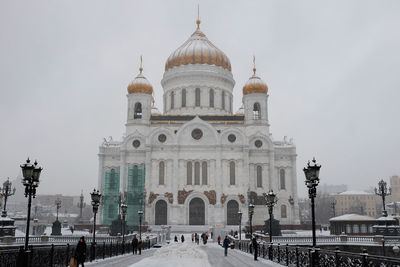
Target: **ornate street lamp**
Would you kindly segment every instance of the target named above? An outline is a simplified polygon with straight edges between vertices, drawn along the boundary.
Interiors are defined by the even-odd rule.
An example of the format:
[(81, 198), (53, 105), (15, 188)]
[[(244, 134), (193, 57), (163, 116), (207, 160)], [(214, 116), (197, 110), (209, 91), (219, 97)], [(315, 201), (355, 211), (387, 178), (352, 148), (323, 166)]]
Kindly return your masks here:
[(127, 205), (124, 203), (121, 204), (122, 218), (122, 237), (123, 251), (123, 255), (125, 251), (125, 227), (126, 221)]
[(82, 191), (80, 197), (80, 201), (77, 205), (77, 206), (80, 210), (79, 219), (80, 222), (82, 222), (83, 212), (83, 208), (86, 207), (86, 203), (84, 203), (84, 198), (83, 193)]
[(309, 198), (311, 199), (312, 219), (312, 227), (313, 247), (317, 246), (316, 245), (315, 220), (315, 207), (314, 200), (316, 196), (316, 187), (318, 186), (319, 182), (319, 172), (321, 167), (322, 166), (317, 164), (315, 159), (314, 157), (312, 161), (314, 165), (310, 165), (310, 161), (309, 163), (308, 161), (307, 168), (303, 168), (304, 173), (306, 178), (305, 183), (308, 189)]
[(241, 241), (241, 227), (242, 215), (242, 211), (240, 210), (238, 211), (239, 225), (239, 241)]
[(99, 191), (94, 189), (92, 193), (90, 193), (92, 202), (91, 202), (93, 209), (94, 216), (93, 225), (93, 232), (92, 249), (91, 260), (94, 260), (95, 258), (95, 254), (96, 250), (95, 246), (96, 246), (95, 236), (96, 228), (96, 215), (98, 210), (99, 204), (100, 206), (101, 195)]
[(143, 211), (141, 210), (138, 211), (139, 219), (139, 237), (141, 240), (141, 229), (142, 221)]
[(266, 206), (268, 207), (269, 217), (269, 238), (271, 244), (272, 242), (272, 229), (273, 211), (274, 205), (276, 204), (278, 200), (275, 193), (274, 193), (272, 189), (266, 194), (265, 193)]
[(383, 207), (382, 215), (383, 217), (387, 217), (387, 212), (385, 208), (385, 200), (386, 196), (392, 195), (391, 194), (391, 188), (387, 188), (387, 184), (383, 179), (378, 182), (378, 188), (375, 188), (375, 194), (382, 197)]
[(62, 203), (61, 199), (57, 198), (55, 201), (56, 209), (57, 210), (56, 221), (58, 221), (58, 218), (59, 210), (61, 207), (61, 203)]
[(9, 178), (3, 183), (3, 187), (1, 188), (0, 189), (0, 194), (3, 195), (4, 199), (4, 206), (1, 217), (7, 217), (7, 213), (6, 206), (8, 197), (14, 195), (16, 190), (15, 187), (12, 190), (12, 184), (9, 180)]
[(251, 237), (250, 238), (254, 237), (253, 236), (252, 223), (252, 218), (254, 214), (254, 208), (255, 206), (251, 203), (249, 203), (248, 208), (249, 219), (250, 229), (250, 233)]
[(31, 164), (29, 158), (28, 158), (25, 163), (20, 165), (22, 171), (23, 177), (22, 182), (25, 187), (25, 197), (28, 197), (27, 221), (26, 228), (25, 242), (24, 247), (25, 255), (24, 260), (27, 265), (28, 263), (28, 253), (29, 255), (28, 247), (29, 237), (30, 221), (31, 209), (32, 197), (35, 198), (36, 194), (36, 189), (39, 184), (39, 180), (42, 169), (43, 168), (39, 167), (37, 161), (33, 164)]

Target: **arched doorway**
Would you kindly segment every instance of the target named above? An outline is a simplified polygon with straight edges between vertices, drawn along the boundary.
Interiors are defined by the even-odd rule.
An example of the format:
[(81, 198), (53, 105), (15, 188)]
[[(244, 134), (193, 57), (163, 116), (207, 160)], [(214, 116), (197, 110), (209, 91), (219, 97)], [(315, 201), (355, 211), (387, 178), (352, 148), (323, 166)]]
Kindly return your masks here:
[(191, 200), (189, 204), (189, 225), (204, 225), (205, 223), (205, 206), (204, 201), (200, 198), (195, 198)]
[(238, 216), (239, 206), (238, 202), (234, 200), (231, 200), (227, 202), (227, 225), (237, 225), (239, 224), (239, 220)]
[(155, 225), (167, 225), (167, 205), (166, 201), (162, 200), (158, 200), (156, 203), (155, 208)]

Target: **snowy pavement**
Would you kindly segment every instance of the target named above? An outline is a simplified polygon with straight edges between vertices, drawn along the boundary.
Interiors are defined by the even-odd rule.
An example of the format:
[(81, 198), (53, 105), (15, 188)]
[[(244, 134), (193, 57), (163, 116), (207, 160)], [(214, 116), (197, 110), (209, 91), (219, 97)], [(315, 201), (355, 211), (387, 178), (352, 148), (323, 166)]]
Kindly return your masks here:
[(151, 257), (157, 249), (154, 248), (146, 250), (142, 250), (142, 254), (140, 255), (135, 255), (131, 254), (131, 253), (101, 260), (97, 260), (93, 262), (89, 263), (85, 263), (85, 266), (107, 267), (111, 266), (118, 267), (127, 267), (144, 259), (148, 257)]

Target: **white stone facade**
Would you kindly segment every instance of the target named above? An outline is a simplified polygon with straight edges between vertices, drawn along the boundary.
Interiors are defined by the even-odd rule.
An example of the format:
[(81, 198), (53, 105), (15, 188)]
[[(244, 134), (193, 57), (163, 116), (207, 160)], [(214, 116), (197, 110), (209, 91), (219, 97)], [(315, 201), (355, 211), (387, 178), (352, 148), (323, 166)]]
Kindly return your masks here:
[[(106, 171), (115, 170), (118, 174), (120, 192), (128, 192), (131, 185), (128, 180), (130, 169), (134, 166), (144, 166), (144, 197), (145, 221), (149, 224), (189, 225), (187, 224), (224, 225), (234, 223), (228, 217), (236, 216), (239, 209), (243, 212), (242, 223), (248, 222), (248, 193), (257, 194), (253, 225), (263, 225), (267, 217), (267, 209), (262, 202), (262, 195), (272, 189), (276, 192), (279, 199), (274, 211), (274, 216), (284, 224), (299, 224), (296, 176), (296, 148), (291, 140), (273, 141), (269, 131), (268, 114), (268, 94), (246, 94), (243, 98), (243, 112), (233, 114), (232, 109), (233, 97), (232, 93), (235, 82), (230, 71), (219, 66), (208, 64), (188, 64), (171, 68), (166, 71), (161, 82), (164, 89), (164, 114), (152, 114), (152, 95), (144, 93), (128, 93), (128, 111), (125, 137), (120, 141), (106, 141), (99, 147), (99, 188), (104, 195)], [(141, 114), (135, 118), (135, 103), (141, 103)], [(99, 223), (104, 223), (103, 215), (104, 207), (99, 208)], [(260, 106), (260, 111), (256, 115), (253, 109), (255, 102)], [(128, 221), (128, 225), (134, 225), (138, 223)], [(115, 211), (110, 208), (110, 212), (115, 216)], [(228, 210), (228, 201), (232, 206)], [(128, 212), (137, 212), (128, 208)], [(156, 204), (161, 206), (156, 210)]]

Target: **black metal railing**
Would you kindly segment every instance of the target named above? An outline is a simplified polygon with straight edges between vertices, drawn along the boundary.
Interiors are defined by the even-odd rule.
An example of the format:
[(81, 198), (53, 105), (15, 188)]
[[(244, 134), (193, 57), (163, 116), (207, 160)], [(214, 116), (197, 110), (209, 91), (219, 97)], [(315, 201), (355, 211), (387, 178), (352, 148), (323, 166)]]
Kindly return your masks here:
[[(76, 245), (72, 245), (68, 244), (64, 245), (56, 245), (53, 244), (45, 246), (30, 246), (29, 249), (30, 253), (29, 254), (28, 267), (46, 267), (65, 266), (69, 266), (70, 260), (75, 254)], [(114, 243), (110, 242), (111, 243), (102, 242), (104, 243), (97, 243), (96, 246), (95, 255), (90, 255), (94, 251), (91, 244), (87, 244), (86, 261), (93, 259), (103, 259), (129, 253), (132, 253), (132, 248), (131, 243), (122, 243), (118, 242)], [(13, 267), (20, 266), (22, 261), (24, 260), (24, 253), (22, 245), (21, 247), (17, 248), (4, 249), (0, 250), (0, 267)], [(142, 248), (143, 250), (151, 248), (157, 242), (157, 238), (152, 238), (147, 240), (143, 240)]]
[[(363, 253), (352, 253), (338, 250), (340, 249), (330, 250), (309, 247), (274, 244), (268, 244), (263, 242), (259, 243), (258, 256), (286, 266), (307, 267), (338, 267), (347, 266), (370, 267), (378, 267), (382, 266), (389, 267), (400, 267), (400, 259), (388, 257), (372, 255), (368, 254), (365, 249)], [(253, 253), (251, 242), (247, 240), (240, 241), (236, 241), (235, 249), (236, 248), (248, 253)]]

